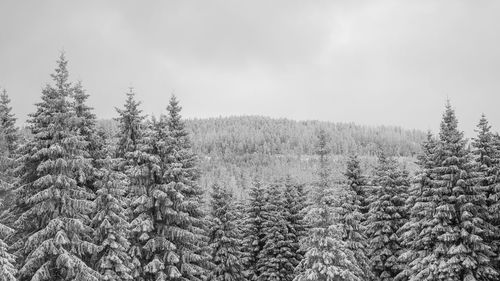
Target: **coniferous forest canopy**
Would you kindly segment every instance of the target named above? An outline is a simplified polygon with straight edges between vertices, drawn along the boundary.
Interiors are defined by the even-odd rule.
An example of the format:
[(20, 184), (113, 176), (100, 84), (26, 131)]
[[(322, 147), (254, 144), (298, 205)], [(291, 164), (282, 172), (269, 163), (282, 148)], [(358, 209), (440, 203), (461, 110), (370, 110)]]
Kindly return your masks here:
[(485, 115), (479, 116), (475, 137), (465, 139), (450, 100), (444, 106), (439, 132), (434, 133), (390, 127), (366, 127), (353, 124), (290, 120), (251, 116), (184, 120), (181, 103), (173, 94), (161, 116), (148, 116), (142, 112), (139, 96), (130, 88), (116, 107), (116, 119), (101, 121), (88, 104), (84, 83), (74, 81), (70, 75), (68, 61), (62, 53), (24, 128), (18, 128), (7, 90), (0, 92), (1, 209), (0, 220), (0, 281), (80, 280), (84, 281), (113, 280), (302, 281), (325, 280), (340, 281), (500, 280), (500, 136), (492, 128)]

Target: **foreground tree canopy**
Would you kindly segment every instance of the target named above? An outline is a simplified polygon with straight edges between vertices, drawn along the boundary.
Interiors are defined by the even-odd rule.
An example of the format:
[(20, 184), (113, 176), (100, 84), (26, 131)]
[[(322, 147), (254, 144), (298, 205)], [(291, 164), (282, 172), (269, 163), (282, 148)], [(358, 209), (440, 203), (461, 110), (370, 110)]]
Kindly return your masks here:
[[(477, 136), (470, 141), (464, 138), (451, 103), (446, 104), (438, 135), (427, 134), (422, 140), (420, 152), (416, 159), (417, 171), (412, 173), (393, 156), (414, 153), (413, 148), (398, 152), (392, 138), (375, 152), (370, 148), (364, 152), (378, 155), (370, 173), (357, 155), (351, 153), (342, 163), (342, 179), (332, 177), (332, 159), (335, 153), (348, 152), (338, 142), (344, 138), (330, 135), (318, 122), (313, 125), (315, 139), (302, 148), (299, 140), (288, 147), (315, 153), (314, 159), (303, 163), (316, 171), (313, 180), (302, 178), (290, 169), (287, 177), (276, 177), (271, 182), (261, 175), (267, 171), (255, 168), (248, 188), (238, 188), (238, 196), (234, 196), (234, 187), (221, 179), (206, 192), (200, 183), (202, 171), (219, 172), (213, 167), (201, 167), (190, 138), (197, 128), (187, 126), (181, 115), (181, 107), (177, 98), (172, 95), (164, 113), (157, 117), (144, 116), (133, 88), (127, 92), (123, 106), (117, 109), (117, 131), (113, 135), (98, 126), (97, 118), (87, 103), (88, 96), (82, 83), (71, 81), (66, 58), (63, 53), (58, 60), (51, 82), (43, 88), (40, 100), (28, 120), (29, 134), (22, 135), (16, 126), (7, 90), (0, 91), (0, 281), (76, 280), (80, 281), (117, 280), (159, 281), (163, 280), (276, 281), (324, 280), (329, 281), (393, 280), (412, 281), (437, 280), (483, 281), (500, 280), (500, 136), (493, 132), (486, 117), (482, 115), (476, 128)], [(231, 139), (228, 150), (213, 145), (213, 135), (205, 145), (197, 143), (198, 149), (216, 151), (210, 155), (218, 155), (239, 154), (235, 150), (274, 150), (266, 145), (260, 148)], [(242, 164), (256, 165), (251, 158), (242, 157)], [(211, 125), (207, 125), (199, 130), (206, 132)]]

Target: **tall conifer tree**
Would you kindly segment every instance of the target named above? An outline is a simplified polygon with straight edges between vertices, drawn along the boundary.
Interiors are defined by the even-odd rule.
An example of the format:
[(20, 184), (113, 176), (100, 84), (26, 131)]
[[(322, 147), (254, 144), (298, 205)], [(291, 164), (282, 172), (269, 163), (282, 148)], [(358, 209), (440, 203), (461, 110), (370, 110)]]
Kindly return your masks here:
[(264, 245), (263, 243), (265, 235), (263, 228), (264, 219), (263, 215), (265, 202), (265, 190), (263, 185), (257, 180), (255, 180), (250, 190), (247, 211), (247, 216), (245, 222), (244, 232), (245, 242), (244, 240), (246, 258), (245, 259), (246, 277), (248, 280), (255, 281), (260, 275), (260, 271), (258, 265), (259, 257)]
[(320, 131), (317, 151), (320, 161), (318, 172), (319, 180), (312, 195), (312, 203), (305, 218), (311, 227), (307, 236), (303, 242), (306, 252), (304, 258), (299, 265), (297, 269), (299, 273), (294, 280), (301, 281), (310, 281), (317, 280), (334, 281), (338, 280), (361, 281), (363, 277), (363, 272), (359, 267), (352, 251), (348, 248), (347, 243), (342, 240), (342, 230), (335, 212), (335, 192), (332, 187), (329, 179), (328, 158), (329, 150), (327, 146), (327, 137), (325, 131)]
[(19, 280), (98, 280), (100, 275), (84, 262), (88, 256), (95, 253), (98, 247), (91, 242), (93, 230), (89, 225), (89, 214), (93, 211), (92, 194), (79, 184), (85, 180), (85, 174), (81, 171), (89, 171), (91, 163), (86, 154), (87, 144), (76, 127), (79, 121), (71, 104), (70, 99), (74, 88), (68, 79), (67, 62), (63, 54), (58, 61), (58, 65), (52, 77), (55, 85), (47, 85), (42, 92), (42, 101), (37, 104), (36, 112), (30, 115), (29, 123), (33, 138), (27, 146), (22, 157), (20, 184), (17, 194), (17, 209), (22, 212), (16, 223), (20, 261)]
[(495, 280), (498, 276), (496, 271), (491, 267), (491, 250), (482, 237), (487, 228), (485, 222), (481, 217), (481, 203), (483, 199), (471, 180), (471, 167), (470, 154), (466, 147), (467, 143), (463, 137), (463, 133), (458, 130), (458, 123), (454, 111), (448, 101), (443, 117), (440, 128), (439, 138), (428, 168), (423, 167), (424, 173), (430, 175), (422, 190), (421, 196), (416, 201), (415, 207), (411, 209), (410, 221), (414, 221), (421, 234), (411, 242), (411, 250), (406, 256), (414, 258), (410, 263), (407, 274), (411, 281), (424, 280)]
[(191, 151), (191, 145), (180, 115), (181, 108), (174, 96), (170, 101), (167, 115), (148, 123), (141, 130), (140, 113), (138, 103), (133, 100), (133, 95), (129, 95), (125, 110), (120, 110), (123, 138), (119, 141), (118, 155), (122, 154), (127, 160), (127, 172), (131, 178), (131, 191), (133, 219), (131, 223), (132, 244), (131, 253), (139, 270), (133, 274), (143, 280), (198, 280), (206, 276), (206, 269), (209, 265), (208, 257), (204, 253), (207, 240), (201, 207), (202, 192), (196, 182), (198, 175), (196, 164), (196, 157)]
[[(73, 92), (73, 105), (76, 116), (78, 118), (78, 122), (76, 126), (79, 133), (84, 139), (88, 143), (87, 148), (87, 152), (92, 161), (92, 166), (96, 169), (98, 169), (101, 162), (106, 156), (106, 140), (104, 134), (96, 129), (97, 117), (93, 112), (93, 108), (88, 105), (87, 101), (90, 96), (83, 87), (82, 83), (79, 81), (74, 85)], [(96, 188), (93, 185), (95, 178), (91, 176), (85, 184), (95, 192)], [(92, 171), (93, 173), (97, 173), (97, 171)]]
[(129, 179), (129, 183), (126, 196), (130, 203), (127, 213), (130, 217), (130, 228), (128, 232), (130, 245), (129, 252), (132, 262), (130, 275), (135, 279), (143, 281), (148, 280), (165, 280), (170, 275), (179, 275), (174, 272), (168, 273), (169, 268), (165, 268), (162, 255), (158, 255), (151, 246), (156, 240), (158, 251), (165, 251), (165, 248), (173, 248), (166, 238), (160, 241), (156, 237), (164, 231), (154, 222), (155, 210), (164, 206), (155, 205), (152, 193), (157, 185), (158, 179), (157, 175), (160, 171), (159, 158), (155, 153), (154, 143), (156, 131), (152, 122), (146, 122), (141, 110), (139, 102), (135, 100), (135, 92), (130, 87), (123, 109), (116, 109), (119, 114), (117, 120), (119, 124), (118, 143), (114, 154), (122, 161), (118, 170), (123, 171)]
[(401, 264), (399, 264), (398, 259), (402, 249), (397, 232), (405, 223), (405, 204), (407, 188), (409, 184), (406, 174), (399, 170), (396, 161), (381, 152), (379, 156), (378, 164), (374, 180), (375, 185), (373, 193), (370, 199), (369, 214), (367, 220), (367, 234), (369, 242), (369, 255), (373, 270), (373, 272), (378, 280), (392, 280), (401, 270)]
[(209, 242), (211, 258), (214, 267), (208, 275), (208, 280), (219, 281), (240, 281), (245, 280), (244, 275), (243, 261), (241, 260), (240, 243), (238, 230), (236, 226), (236, 215), (232, 195), (226, 188), (222, 188), (215, 184), (212, 186), (210, 219)]
[(142, 111), (139, 107), (141, 103), (135, 99), (135, 93), (132, 87), (126, 94), (127, 98), (123, 109), (115, 108), (119, 115), (116, 119), (119, 123), (119, 127), (118, 142), (116, 152), (116, 156), (119, 158), (125, 158), (127, 153), (130, 152), (136, 151), (141, 140), (143, 131), (143, 123), (146, 117), (142, 115)]
[(364, 216), (368, 211), (368, 199), (369, 193), (367, 192), (366, 181), (364, 177), (360, 166), (360, 162), (359, 158), (357, 154), (350, 154), (347, 162), (347, 166), (346, 170), (344, 174), (347, 180), (347, 184), (349, 185), (349, 189), (355, 192), (355, 197), (354, 199), (359, 208), (359, 212)]
[(176, 247), (175, 253), (179, 256), (178, 268), (181, 273), (183, 278), (190, 280), (197, 280), (205, 277), (207, 273), (207, 269), (210, 265), (203, 249), (206, 247), (207, 239), (204, 222), (204, 214), (202, 210), (202, 199), (203, 193), (200, 187), (197, 183), (199, 176), (199, 171), (197, 167), (197, 156), (192, 152), (191, 143), (183, 121), (180, 114), (181, 108), (176, 97), (172, 96), (167, 107), (166, 126), (168, 130), (168, 135), (166, 139), (166, 150), (163, 155), (162, 163), (164, 171), (163, 176), (167, 182), (167, 186), (174, 211), (167, 220), (169, 224), (169, 232), (167, 235), (174, 238), (173, 242)]
[(287, 220), (290, 214), (284, 205), (284, 197), (280, 185), (276, 183), (270, 186), (266, 191), (266, 200), (264, 205), (262, 214), (264, 219), (263, 226), (264, 237), (262, 242), (263, 246), (262, 250), (259, 254), (259, 260), (257, 264), (260, 274), (257, 280), (288, 280), (293, 279), (294, 264), (294, 260), (296, 253), (291, 252), (290, 245), (294, 242), (288, 232), (290, 226)]
[(477, 215), (481, 217), (485, 223), (484, 233), (480, 234), (491, 249), (491, 254), (490, 258), (494, 267), (498, 272), (500, 268), (499, 252), (500, 248), (500, 225), (496, 219), (498, 210), (494, 206), (498, 203), (497, 190), (500, 183), (500, 153), (495, 136), (491, 131), (491, 126), (483, 113), (476, 130), (478, 136), (473, 139), (472, 145), (473, 149), (474, 163), (471, 184), (474, 184), (474, 198), (470, 198), (475, 201)]
[(0, 128), (4, 146), (2, 150), (6, 152), (9, 156), (13, 156), (17, 149), (18, 148), (19, 134), (18, 128), (16, 126), (16, 118), (12, 112), (12, 108), (10, 105), (11, 101), (7, 93), (6, 89), (0, 90)]
[(12, 112), (12, 108), (10, 105), (10, 99), (5, 88), (0, 93), (0, 199), (1, 197), (0, 206), (0, 212), (5, 212), (0, 214), (1, 218), (0, 221), (10, 224), (7, 220), (12, 221), (12, 215), (7, 210), (11, 208), (12, 201), (12, 187), (15, 179), (14, 175), (16, 154), (19, 143), (19, 134), (18, 129), (15, 124), (16, 122), (16, 118)]
[(353, 252), (359, 267), (363, 272), (363, 280), (369, 280), (373, 277), (368, 256), (368, 243), (366, 235), (366, 227), (365, 223), (367, 210), (368, 210), (365, 186), (365, 181), (362, 175), (358, 157), (354, 154), (349, 157), (345, 174), (347, 180), (346, 184), (341, 185), (337, 207), (337, 211), (339, 216), (339, 222), (343, 230), (342, 235), (342, 239), (347, 243), (347, 247)]
[(413, 263), (426, 251), (421, 251), (417, 250), (429, 247), (429, 243), (433, 243), (431, 232), (422, 232), (424, 225), (431, 219), (429, 215), (432, 211), (433, 205), (431, 198), (432, 190), (432, 180), (435, 176), (430, 169), (435, 166), (437, 157), (436, 152), (437, 142), (431, 132), (428, 132), (426, 140), (422, 143), (422, 152), (417, 157), (417, 163), (420, 168), (416, 175), (414, 183), (410, 187), (408, 197), (405, 204), (408, 215), (408, 220), (397, 233), (400, 236), (403, 249), (399, 257), (402, 263), (406, 264), (400, 273), (396, 276), (395, 280), (409, 280), (412, 274), (414, 267), (420, 265)]
[[(292, 180), (289, 176), (285, 182), (284, 195), (284, 207), (286, 211), (284, 214), (288, 230), (286, 235), (289, 245), (288, 245), (291, 255), (289, 259), (294, 269), (295, 269), (302, 260), (304, 256), (304, 252), (300, 245), (302, 240), (304, 239), (307, 233), (307, 226), (304, 218), (304, 214), (306, 210), (307, 202), (306, 204), (307, 195), (303, 184), (298, 184), (292, 181)], [(294, 270), (287, 273), (286, 280), (294, 280), (296, 273)]]
[(116, 160), (109, 157), (101, 161), (99, 170), (96, 175), (98, 179), (96, 183), (97, 193), (96, 201), (97, 212), (93, 219), (93, 224), (95, 231), (95, 238), (96, 244), (100, 246), (99, 252), (97, 254), (96, 268), (102, 275), (105, 280), (121, 281), (124, 280), (133, 280), (131, 274), (133, 267), (132, 260), (128, 253), (130, 245), (127, 233), (129, 229), (127, 210), (128, 203), (125, 199), (126, 186), (128, 185), (128, 181), (124, 174), (114, 170), (117, 165)]

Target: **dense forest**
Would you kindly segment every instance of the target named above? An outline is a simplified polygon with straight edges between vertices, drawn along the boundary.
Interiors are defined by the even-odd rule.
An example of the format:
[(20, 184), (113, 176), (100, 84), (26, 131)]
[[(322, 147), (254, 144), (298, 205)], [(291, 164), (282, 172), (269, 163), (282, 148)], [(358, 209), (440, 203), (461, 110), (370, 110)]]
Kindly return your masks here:
[[(425, 139), (426, 133), (416, 130), (406, 130), (396, 127), (375, 127), (359, 126), (354, 124), (313, 121), (297, 121), (256, 116), (244, 116), (240, 117), (225, 117), (205, 119), (188, 119), (184, 121), (192, 143), (192, 149), (200, 157), (199, 166), (202, 172), (200, 183), (205, 191), (215, 183), (222, 183), (234, 191), (238, 198), (246, 196), (254, 178), (259, 177), (264, 180), (271, 181), (290, 176), (297, 182), (308, 183), (314, 180), (315, 167), (318, 159), (315, 155), (315, 146), (317, 135), (321, 129), (328, 133), (328, 147), (332, 153), (331, 162), (332, 176), (334, 180), (342, 180), (344, 167), (347, 160), (346, 156), (352, 153), (359, 154), (364, 171), (371, 172), (376, 164), (376, 156), (381, 150), (388, 155), (395, 156), (402, 166), (413, 172), (415, 171), (414, 156), (420, 152), (420, 145)], [(114, 139), (119, 133), (118, 120), (97, 120), (97, 128), (105, 133), (108, 139)]]
[[(194, 151), (200, 155), (229, 157), (253, 154), (284, 155), (288, 154), (301, 155), (312, 155), (316, 152), (314, 145), (318, 131), (322, 129), (328, 132), (330, 138), (329, 147), (333, 155), (339, 155), (351, 153), (374, 156), (382, 149), (389, 155), (398, 156), (414, 156), (420, 152), (420, 144), (425, 138), (425, 133), (417, 130), (407, 130), (397, 127), (389, 127), (383, 126), (375, 127), (361, 126), (350, 123), (338, 123), (315, 121), (296, 121), (285, 119), (275, 119), (258, 116), (241, 116), (237, 117), (225, 117), (202, 119), (185, 119), (186, 128), (190, 134)], [(118, 123), (114, 120), (98, 120), (98, 126), (110, 137), (114, 137), (118, 132)]]
[(299, 122), (258, 117), (237, 117), (202, 120), (183, 120), (179, 100), (173, 95), (163, 115), (148, 117), (142, 113), (141, 104), (131, 88), (112, 121), (99, 121), (87, 103), (88, 96), (81, 82), (70, 81), (67, 61), (63, 53), (58, 60), (51, 82), (45, 86), (24, 131), (17, 128), (7, 91), (0, 93), (1, 204), (0, 229), (0, 281), (76, 280), (80, 281), (115, 280), (314, 281), (406, 280), (500, 280), (500, 136), (493, 132), (485, 116), (481, 117), (477, 126), (477, 136), (470, 141), (464, 138), (450, 102), (445, 105), (438, 135), (387, 127), (374, 128), (324, 122)]

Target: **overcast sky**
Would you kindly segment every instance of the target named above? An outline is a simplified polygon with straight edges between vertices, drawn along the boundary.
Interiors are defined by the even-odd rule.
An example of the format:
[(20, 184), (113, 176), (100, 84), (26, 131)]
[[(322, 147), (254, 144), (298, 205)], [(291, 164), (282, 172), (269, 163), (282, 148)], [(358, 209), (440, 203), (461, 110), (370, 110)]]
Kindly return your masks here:
[(8, 89), (17, 118), (23, 123), (38, 101), (43, 86), (48, 82), (60, 50), (66, 50), (71, 78), (80, 80), (91, 95), (90, 102), (100, 119), (116, 117), (114, 107), (123, 105), (126, 90), (131, 86), (135, 88), (145, 113), (158, 114), (163, 111), (172, 92), (180, 98), (184, 117), (207, 117), (237, 115), (263, 115), (301, 120), (313, 119), (374, 125), (397, 125), (409, 128), (437, 130), (447, 96), (457, 111), (461, 128), (470, 136), (481, 114), (485, 113), (496, 130), (500, 125), (500, 1), (404, 1), (400, 0), (390, 1), (226, 1), (15, 1), (1, 0), (0, 5), (0, 86)]

